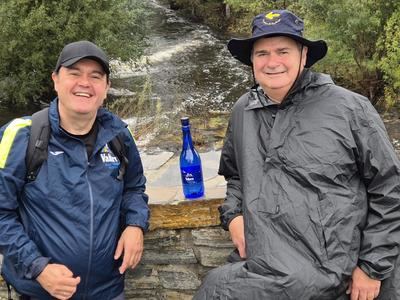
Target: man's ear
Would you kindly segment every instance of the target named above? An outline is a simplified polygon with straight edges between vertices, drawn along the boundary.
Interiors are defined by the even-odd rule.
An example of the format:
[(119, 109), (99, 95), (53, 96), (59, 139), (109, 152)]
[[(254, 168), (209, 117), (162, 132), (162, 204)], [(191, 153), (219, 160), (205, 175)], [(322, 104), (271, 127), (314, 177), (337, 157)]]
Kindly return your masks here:
[(109, 80), (108, 80), (106, 88), (106, 95), (107, 95), (109, 88), (110, 90), (111, 85), (111, 81)]
[(53, 81), (54, 86), (54, 90), (57, 91), (58, 79), (58, 74), (54, 72), (53, 71), (51, 76)]
[(308, 47), (307, 46), (303, 46), (302, 57), (302, 62), (303, 68), (306, 64), (307, 60)]

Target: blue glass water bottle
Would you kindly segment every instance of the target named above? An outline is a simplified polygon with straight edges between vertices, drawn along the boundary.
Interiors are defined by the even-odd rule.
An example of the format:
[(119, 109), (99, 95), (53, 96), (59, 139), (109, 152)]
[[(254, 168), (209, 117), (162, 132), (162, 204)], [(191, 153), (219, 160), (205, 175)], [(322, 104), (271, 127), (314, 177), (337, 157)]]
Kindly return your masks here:
[(201, 161), (200, 157), (198, 153), (194, 148), (190, 131), (189, 117), (182, 117), (181, 120), (183, 139), (182, 151), (180, 157), (180, 167), (183, 190), (185, 198), (190, 199), (198, 198), (204, 196), (204, 185), (202, 171)]

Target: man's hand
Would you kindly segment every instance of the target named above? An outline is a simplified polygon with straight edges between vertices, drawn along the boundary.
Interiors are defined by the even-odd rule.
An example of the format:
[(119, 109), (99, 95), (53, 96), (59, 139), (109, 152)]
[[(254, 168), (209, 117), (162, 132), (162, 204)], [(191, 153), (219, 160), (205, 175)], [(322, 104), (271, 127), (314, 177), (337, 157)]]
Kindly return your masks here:
[(43, 288), (51, 295), (57, 299), (65, 300), (71, 298), (76, 291), (77, 286), (80, 282), (80, 277), (73, 277), (73, 274), (66, 266), (58, 264), (48, 264), (36, 279)]
[(114, 259), (119, 259), (123, 252), (123, 260), (122, 264), (119, 269), (119, 271), (122, 275), (128, 268), (135, 268), (139, 262), (141, 258), (143, 250), (143, 232), (141, 228), (133, 226), (128, 226), (123, 232), (120, 238), (115, 252)]
[(380, 291), (381, 281), (372, 279), (366, 274), (357, 266), (352, 273), (352, 279), (346, 292), (346, 294), (351, 294), (351, 300), (372, 300), (378, 297)]
[(231, 237), (233, 243), (238, 250), (241, 258), (246, 258), (245, 244), (244, 227), (244, 223), (243, 216), (236, 216), (229, 224), (229, 230)]

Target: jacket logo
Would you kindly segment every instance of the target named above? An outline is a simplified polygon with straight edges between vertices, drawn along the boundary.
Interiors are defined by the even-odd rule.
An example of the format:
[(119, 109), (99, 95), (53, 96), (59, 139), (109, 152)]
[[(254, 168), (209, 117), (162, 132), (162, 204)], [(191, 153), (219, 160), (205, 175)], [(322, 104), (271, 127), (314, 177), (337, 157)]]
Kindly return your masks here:
[(119, 162), (117, 158), (111, 153), (102, 153), (100, 154), (102, 159), (103, 163), (117, 163)]
[(119, 160), (110, 149), (107, 144), (103, 147), (103, 148), (100, 154), (102, 161), (107, 168), (111, 169), (115, 169), (119, 168), (120, 162)]
[(64, 154), (64, 151), (50, 151), (50, 155), (51, 154), (55, 156), (57, 156), (61, 154)]

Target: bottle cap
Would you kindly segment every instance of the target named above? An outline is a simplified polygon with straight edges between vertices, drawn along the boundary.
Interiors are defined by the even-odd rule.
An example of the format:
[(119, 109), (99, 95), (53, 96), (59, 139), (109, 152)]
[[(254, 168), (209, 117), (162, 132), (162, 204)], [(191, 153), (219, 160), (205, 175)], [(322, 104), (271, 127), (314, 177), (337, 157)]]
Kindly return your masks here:
[(181, 120), (181, 125), (184, 126), (189, 126), (189, 117), (182, 117)]

